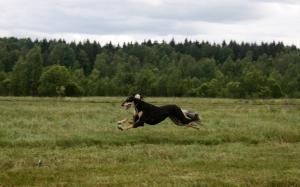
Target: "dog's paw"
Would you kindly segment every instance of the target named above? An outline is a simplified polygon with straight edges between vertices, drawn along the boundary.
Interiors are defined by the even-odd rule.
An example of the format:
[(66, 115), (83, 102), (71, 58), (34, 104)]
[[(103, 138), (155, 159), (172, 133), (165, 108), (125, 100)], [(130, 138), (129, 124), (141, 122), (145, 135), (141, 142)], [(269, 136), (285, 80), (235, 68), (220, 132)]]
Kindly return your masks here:
[(118, 121), (117, 124), (122, 124), (122, 121)]
[(193, 124), (191, 124), (193, 128), (197, 129), (195, 130), (200, 130), (200, 129), (197, 125)]
[(121, 130), (125, 130), (121, 127), (123, 126), (118, 125), (118, 129)]

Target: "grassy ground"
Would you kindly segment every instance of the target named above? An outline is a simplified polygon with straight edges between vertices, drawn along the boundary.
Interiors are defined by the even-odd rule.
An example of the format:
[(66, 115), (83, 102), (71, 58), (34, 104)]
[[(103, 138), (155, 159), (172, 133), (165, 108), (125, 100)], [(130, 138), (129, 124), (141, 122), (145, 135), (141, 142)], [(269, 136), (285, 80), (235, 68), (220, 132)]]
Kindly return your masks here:
[(0, 105), (0, 186), (300, 186), (300, 100), (240, 100), (218, 99), (176, 98), (146, 98), (146, 101), (158, 105), (171, 103), (176, 104), (185, 109), (197, 111), (201, 114), (206, 125), (200, 131), (190, 128), (175, 126), (169, 119), (156, 126), (146, 126), (126, 131), (119, 131), (116, 123), (121, 119), (132, 116), (132, 109), (126, 112), (120, 105), (125, 98), (119, 97), (73, 98), (56, 99), (52, 98), (25, 98), (1, 97)]

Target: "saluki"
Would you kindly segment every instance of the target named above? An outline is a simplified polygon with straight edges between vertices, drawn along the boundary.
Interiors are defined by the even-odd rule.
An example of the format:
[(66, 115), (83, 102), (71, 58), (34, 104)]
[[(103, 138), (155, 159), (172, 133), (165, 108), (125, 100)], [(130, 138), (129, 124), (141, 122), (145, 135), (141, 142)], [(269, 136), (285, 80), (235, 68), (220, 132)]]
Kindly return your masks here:
[[(156, 125), (164, 120), (168, 117), (177, 125), (191, 127), (199, 130), (198, 126), (192, 123), (193, 122), (203, 126), (204, 124), (198, 114), (196, 113), (185, 110), (183, 110), (176, 105), (167, 105), (158, 107), (151, 104), (143, 101), (144, 96), (141, 94), (133, 94), (126, 99), (122, 104), (126, 111), (132, 106), (136, 107), (135, 108), (133, 118), (126, 118), (118, 122), (118, 128), (121, 130), (128, 130), (132, 128), (136, 128), (144, 125), (144, 123), (151, 125)], [(130, 125), (123, 127), (120, 125), (127, 122), (131, 124)]]

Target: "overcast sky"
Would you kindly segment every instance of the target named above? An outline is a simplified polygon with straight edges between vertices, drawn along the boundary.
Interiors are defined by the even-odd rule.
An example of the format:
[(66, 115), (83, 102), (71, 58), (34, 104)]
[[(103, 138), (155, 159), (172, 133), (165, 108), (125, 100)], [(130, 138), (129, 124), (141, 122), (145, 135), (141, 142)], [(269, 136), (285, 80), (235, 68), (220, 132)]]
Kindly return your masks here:
[(227, 42), (234, 40), (239, 43), (244, 42), (260, 44), (262, 42), (282, 42), (286, 45), (295, 45), (300, 48), (300, 0), (8, 0), (0, 2), (0, 37), (8, 37), (13, 36), (18, 38), (47, 39), (64, 39), (68, 42), (75, 41), (83, 41), (87, 39), (91, 41), (98, 41), (102, 46), (110, 41), (114, 44), (119, 44), (121, 45), (125, 42), (141, 42), (148, 39), (168, 42), (173, 38), (178, 42), (182, 42), (186, 38), (192, 41), (208, 41), (214, 43), (221, 44), (224, 39)]

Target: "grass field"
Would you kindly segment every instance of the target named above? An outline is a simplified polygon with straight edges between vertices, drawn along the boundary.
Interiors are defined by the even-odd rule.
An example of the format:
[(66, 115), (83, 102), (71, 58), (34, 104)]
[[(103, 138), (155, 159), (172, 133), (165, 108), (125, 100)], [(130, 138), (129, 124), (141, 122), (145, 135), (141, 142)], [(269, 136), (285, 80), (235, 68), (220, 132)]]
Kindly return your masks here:
[(158, 105), (173, 103), (185, 109), (196, 111), (200, 113), (206, 125), (200, 131), (190, 128), (176, 126), (168, 119), (156, 126), (146, 126), (126, 131), (119, 131), (116, 123), (121, 119), (132, 116), (132, 109), (126, 112), (120, 105), (126, 97), (64, 98), (34, 98), (0, 97), (0, 186), (165, 186), (291, 186), (295, 187), (300, 185), (300, 100), (283, 99), (279, 100), (241, 100), (219, 99), (181, 98), (146, 98), (146, 101)]

